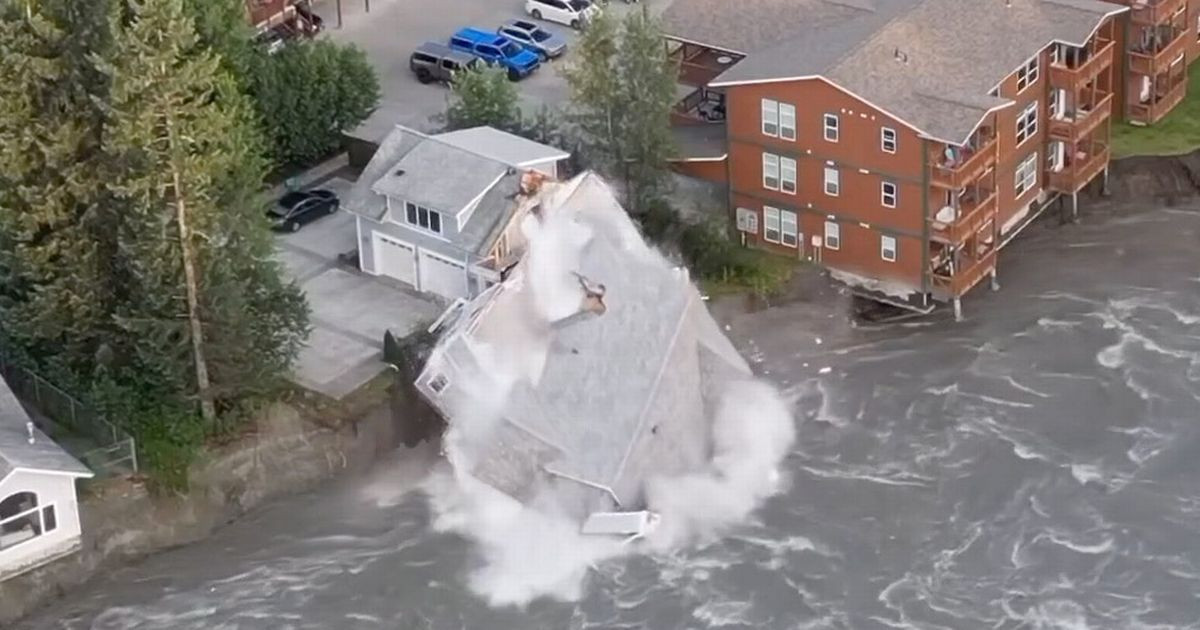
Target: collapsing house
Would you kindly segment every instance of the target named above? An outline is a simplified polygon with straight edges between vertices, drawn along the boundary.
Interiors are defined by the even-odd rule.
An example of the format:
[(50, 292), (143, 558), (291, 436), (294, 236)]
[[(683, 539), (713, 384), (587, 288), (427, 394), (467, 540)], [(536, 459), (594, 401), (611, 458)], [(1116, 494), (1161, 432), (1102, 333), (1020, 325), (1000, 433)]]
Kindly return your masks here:
[(583, 533), (641, 535), (656, 523), (657, 516), (647, 507), (646, 486), (651, 479), (687, 475), (708, 467), (713, 457), (713, 422), (722, 396), (732, 384), (752, 379), (750, 369), (709, 314), (686, 269), (672, 264), (645, 242), (605, 181), (587, 172), (567, 182), (546, 182), (525, 201), (532, 206), (522, 226), (529, 243), (524, 257), (503, 279), (469, 302), (459, 301), (439, 322), (441, 336), (415, 386), (447, 420), (446, 451), (454, 468), (537, 510), (556, 513), (580, 523)]

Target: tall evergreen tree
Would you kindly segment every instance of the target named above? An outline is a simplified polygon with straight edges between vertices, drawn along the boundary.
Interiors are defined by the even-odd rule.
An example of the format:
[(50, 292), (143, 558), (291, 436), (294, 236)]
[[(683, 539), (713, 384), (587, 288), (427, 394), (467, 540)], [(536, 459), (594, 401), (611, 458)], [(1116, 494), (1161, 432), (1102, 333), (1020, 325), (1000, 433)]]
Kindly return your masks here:
[(148, 0), (130, 3), (131, 15), (112, 17), (113, 47), (98, 63), (111, 84), (103, 144), (115, 171), (108, 186), (113, 195), (127, 205), (118, 236), (118, 262), (134, 280), (128, 300), (119, 306), (116, 319), (125, 334), (121, 351), (165, 388), (165, 392), (199, 400), (202, 418), (214, 423), (219, 408), (268, 383), (286, 369), (307, 332), (305, 301), (295, 285), (283, 283), (257, 195), (266, 168), (249, 108), (231, 77), (221, 69), (219, 57), (198, 44), (197, 35), (179, 0)]
[(571, 117), (578, 129), (589, 160), (608, 173), (615, 173), (624, 159), (621, 131), (626, 110), (635, 107), (632, 103), (620, 103), (621, 89), (617, 55), (619, 40), (618, 24), (609, 12), (602, 12), (583, 32), (575, 48), (573, 62), (562, 70), (571, 92)]

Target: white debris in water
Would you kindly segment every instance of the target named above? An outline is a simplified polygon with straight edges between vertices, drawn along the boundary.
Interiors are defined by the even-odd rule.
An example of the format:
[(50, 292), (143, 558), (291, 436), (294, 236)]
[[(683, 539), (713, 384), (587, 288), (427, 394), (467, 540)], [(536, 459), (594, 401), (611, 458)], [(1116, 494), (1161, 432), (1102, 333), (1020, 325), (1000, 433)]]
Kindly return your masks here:
[(819, 374), (827, 374), (831, 372), (832, 368), (828, 366), (824, 366), (818, 370)]

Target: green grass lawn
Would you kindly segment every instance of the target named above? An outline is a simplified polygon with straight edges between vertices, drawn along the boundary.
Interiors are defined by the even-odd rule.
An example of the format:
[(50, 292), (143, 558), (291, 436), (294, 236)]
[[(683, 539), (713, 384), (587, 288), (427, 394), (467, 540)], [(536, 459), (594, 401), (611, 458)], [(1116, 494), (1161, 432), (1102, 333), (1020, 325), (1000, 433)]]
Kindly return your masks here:
[(740, 247), (735, 251), (740, 260), (740, 267), (754, 271), (748, 276), (735, 276), (705, 278), (701, 280), (700, 285), (705, 294), (714, 297), (738, 293), (753, 293), (763, 296), (772, 294), (781, 290), (791, 277), (796, 266), (803, 263), (797, 259), (776, 254), (753, 248)]
[(1112, 130), (1112, 157), (1123, 157), (1139, 155), (1178, 155), (1200, 149), (1200, 63), (1195, 63), (1189, 70), (1189, 81), (1188, 92), (1179, 105), (1164, 118), (1153, 126), (1139, 127), (1123, 122), (1114, 122)]

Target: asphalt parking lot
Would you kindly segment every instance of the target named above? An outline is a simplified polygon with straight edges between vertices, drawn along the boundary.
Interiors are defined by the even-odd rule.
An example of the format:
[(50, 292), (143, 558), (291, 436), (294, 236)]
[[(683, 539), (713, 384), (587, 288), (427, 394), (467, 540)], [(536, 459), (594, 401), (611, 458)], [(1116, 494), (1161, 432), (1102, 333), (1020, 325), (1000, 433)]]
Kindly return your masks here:
[[(424, 41), (444, 42), (458, 29), (469, 26), (493, 31), (508, 19), (525, 17), (523, 0), (456, 0), (448, 3), (443, 0), (370, 0), (370, 13), (364, 11), (365, 0), (341, 0), (343, 26), (337, 29), (336, 0), (323, 0), (313, 7), (324, 18), (327, 36), (337, 41), (354, 43), (363, 48), (377, 71), (382, 93), (379, 109), (351, 135), (367, 140), (380, 141), (396, 123), (424, 131), (436, 131), (442, 127), (436, 118), (446, 110), (449, 89), (439, 84), (421, 85), (408, 68), (409, 54)], [(562, 58), (545, 64), (535, 73), (519, 82), (518, 87), (522, 102), (527, 111), (534, 112), (542, 106), (559, 107), (567, 101), (568, 89), (558, 70), (571, 60), (577, 34), (567, 26), (542, 21), (542, 26), (568, 39), (568, 52)], [(622, 15), (636, 6), (613, 0), (608, 9)], [(650, 5), (653, 10), (666, 4), (665, 0)]]

